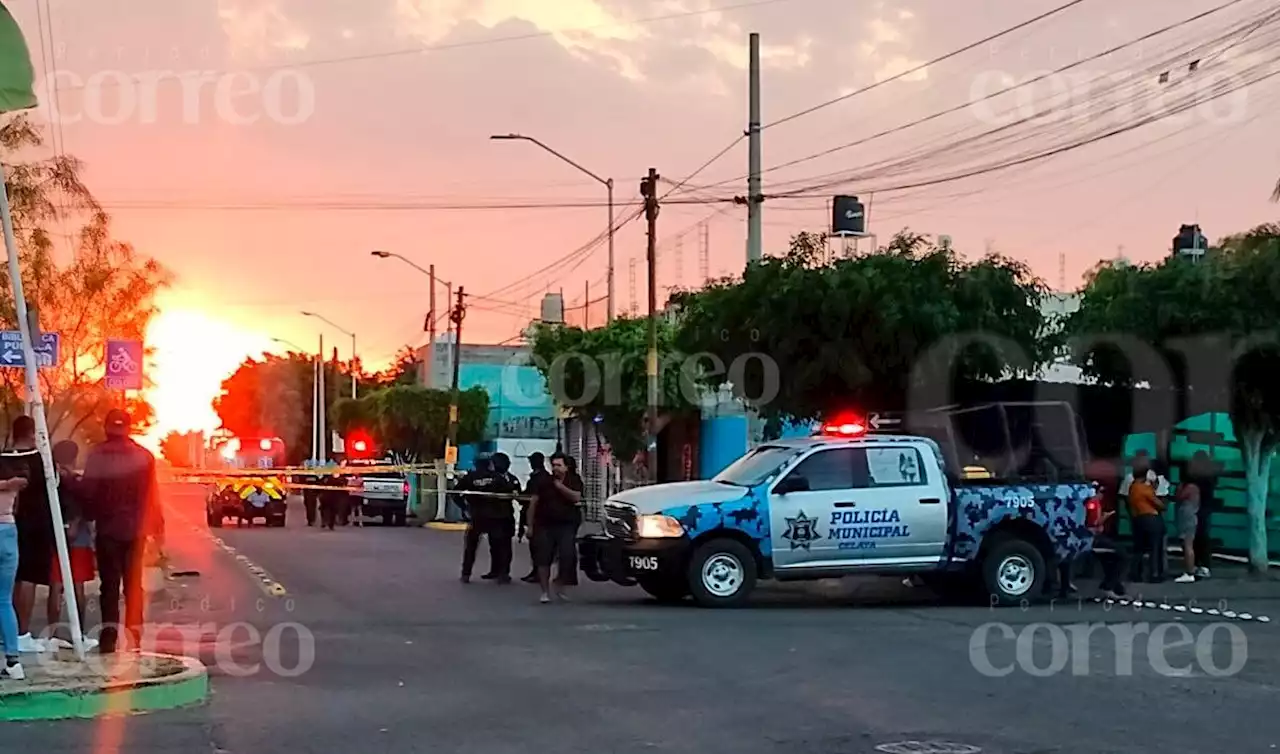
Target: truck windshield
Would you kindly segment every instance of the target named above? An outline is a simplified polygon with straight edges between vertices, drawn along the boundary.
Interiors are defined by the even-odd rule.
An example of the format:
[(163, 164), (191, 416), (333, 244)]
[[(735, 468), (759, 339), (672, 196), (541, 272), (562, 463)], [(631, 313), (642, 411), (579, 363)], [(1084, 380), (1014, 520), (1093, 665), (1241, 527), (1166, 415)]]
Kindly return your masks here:
[(796, 449), (784, 446), (763, 445), (753, 450), (733, 463), (712, 479), (716, 482), (746, 487), (754, 486), (762, 482), (777, 471), (785, 461), (794, 455)]

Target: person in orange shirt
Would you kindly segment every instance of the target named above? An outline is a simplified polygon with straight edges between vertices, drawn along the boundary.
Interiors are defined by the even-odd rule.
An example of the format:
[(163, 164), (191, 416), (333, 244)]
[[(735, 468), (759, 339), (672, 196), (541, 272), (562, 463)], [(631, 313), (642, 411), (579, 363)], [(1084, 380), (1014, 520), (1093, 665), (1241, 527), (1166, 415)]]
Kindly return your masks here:
[(1152, 584), (1165, 580), (1165, 527), (1163, 515), (1167, 504), (1157, 495), (1155, 485), (1151, 480), (1149, 458), (1144, 454), (1139, 454), (1133, 460), (1133, 480), (1128, 489), (1128, 504), (1133, 530), (1134, 552), (1131, 581), (1142, 581), (1144, 556), (1150, 560), (1148, 579)]

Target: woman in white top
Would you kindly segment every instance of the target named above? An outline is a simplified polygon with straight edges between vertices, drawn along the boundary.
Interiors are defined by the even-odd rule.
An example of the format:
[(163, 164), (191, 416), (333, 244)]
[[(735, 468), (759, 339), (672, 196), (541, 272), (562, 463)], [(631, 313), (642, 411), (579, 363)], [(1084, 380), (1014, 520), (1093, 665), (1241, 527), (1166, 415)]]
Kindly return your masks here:
[(18, 539), (14, 513), (18, 492), (26, 486), (27, 479), (12, 475), (11, 470), (2, 474), (9, 477), (0, 482), (0, 641), (3, 645), (5, 659), (4, 667), (0, 669), (0, 679), (7, 677), (17, 680), (25, 679), (25, 674), (19, 660), (17, 616), (12, 602), (18, 563)]

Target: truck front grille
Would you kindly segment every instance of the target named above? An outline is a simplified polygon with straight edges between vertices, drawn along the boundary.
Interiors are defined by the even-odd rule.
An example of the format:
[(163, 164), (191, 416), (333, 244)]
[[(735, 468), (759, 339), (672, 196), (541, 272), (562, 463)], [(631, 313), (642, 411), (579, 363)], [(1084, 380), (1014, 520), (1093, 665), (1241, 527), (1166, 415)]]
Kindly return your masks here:
[(608, 503), (604, 504), (604, 529), (606, 534), (611, 537), (627, 540), (635, 540), (637, 535), (637, 518), (635, 510), (629, 506)]

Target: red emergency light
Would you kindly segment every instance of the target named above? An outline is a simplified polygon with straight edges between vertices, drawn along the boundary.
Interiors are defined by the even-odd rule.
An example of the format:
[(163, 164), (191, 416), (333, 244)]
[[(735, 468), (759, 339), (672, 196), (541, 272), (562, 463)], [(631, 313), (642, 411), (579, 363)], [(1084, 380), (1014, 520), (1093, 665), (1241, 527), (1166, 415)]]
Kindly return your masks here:
[(867, 430), (866, 424), (860, 417), (846, 416), (840, 416), (830, 421), (824, 422), (821, 428), (821, 434), (825, 436), (848, 437), (853, 437), (866, 434)]
[(350, 434), (347, 438), (346, 445), (349, 450), (347, 455), (352, 458), (366, 458), (372, 455), (374, 444), (368, 434), (359, 430)]

